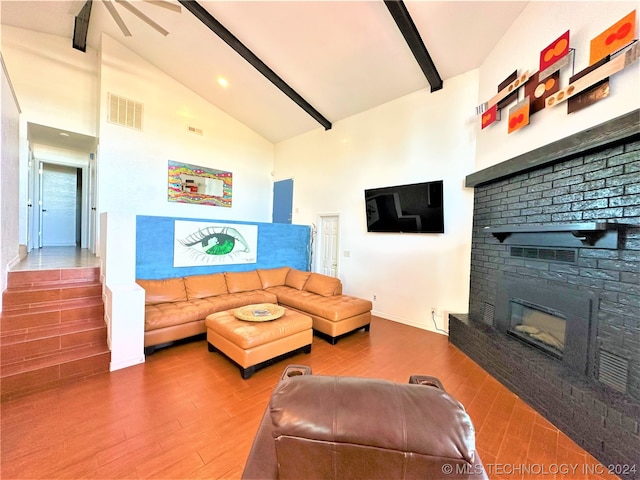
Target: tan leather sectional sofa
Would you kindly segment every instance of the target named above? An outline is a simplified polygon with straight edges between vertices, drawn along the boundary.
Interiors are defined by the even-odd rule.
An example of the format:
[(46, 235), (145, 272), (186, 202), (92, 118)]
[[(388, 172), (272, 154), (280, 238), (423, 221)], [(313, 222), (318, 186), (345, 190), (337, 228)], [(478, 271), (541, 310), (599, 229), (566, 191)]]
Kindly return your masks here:
[(362, 328), (369, 329), (372, 305), (370, 301), (342, 294), (342, 282), (336, 278), (286, 267), (269, 269), (260, 269), (244, 272), (229, 272), (153, 280), (138, 279), (137, 283), (145, 290), (145, 353), (150, 354), (159, 345), (201, 334), (206, 332), (205, 319), (210, 314), (251, 304), (266, 303), (275, 303), (312, 317), (314, 332), (321, 334), (334, 345), (341, 336)]

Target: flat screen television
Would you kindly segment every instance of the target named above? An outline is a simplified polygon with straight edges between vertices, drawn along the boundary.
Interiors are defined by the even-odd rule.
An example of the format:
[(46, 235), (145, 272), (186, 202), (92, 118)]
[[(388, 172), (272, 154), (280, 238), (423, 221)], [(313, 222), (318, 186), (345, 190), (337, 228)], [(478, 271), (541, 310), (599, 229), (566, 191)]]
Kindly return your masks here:
[(443, 188), (443, 180), (379, 188), (365, 189), (365, 196), (367, 227), (368, 232), (435, 233), (444, 233)]

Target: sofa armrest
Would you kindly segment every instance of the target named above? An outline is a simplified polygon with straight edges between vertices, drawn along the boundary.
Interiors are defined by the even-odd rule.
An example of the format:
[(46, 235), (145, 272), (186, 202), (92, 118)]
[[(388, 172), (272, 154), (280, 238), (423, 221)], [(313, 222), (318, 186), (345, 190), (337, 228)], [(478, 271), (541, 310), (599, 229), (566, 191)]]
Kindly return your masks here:
[(145, 304), (150, 305), (171, 302), (187, 301), (187, 295), (183, 277), (176, 278), (156, 279), (151, 280), (137, 279), (136, 283), (142, 287), (145, 291)]
[(305, 284), (303, 289), (312, 293), (327, 297), (342, 294), (342, 284), (340, 279), (317, 273), (311, 273)]

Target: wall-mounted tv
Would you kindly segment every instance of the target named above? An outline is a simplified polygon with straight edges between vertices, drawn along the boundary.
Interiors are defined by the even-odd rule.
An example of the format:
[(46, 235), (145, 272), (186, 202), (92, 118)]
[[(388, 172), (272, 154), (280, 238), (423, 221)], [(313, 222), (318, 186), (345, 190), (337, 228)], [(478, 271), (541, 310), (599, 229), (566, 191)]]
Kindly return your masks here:
[(379, 188), (365, 189), (365, 196), (367, 227), (368, 232), (435, 233), (444, 233), (443, 188), (443, 180)]

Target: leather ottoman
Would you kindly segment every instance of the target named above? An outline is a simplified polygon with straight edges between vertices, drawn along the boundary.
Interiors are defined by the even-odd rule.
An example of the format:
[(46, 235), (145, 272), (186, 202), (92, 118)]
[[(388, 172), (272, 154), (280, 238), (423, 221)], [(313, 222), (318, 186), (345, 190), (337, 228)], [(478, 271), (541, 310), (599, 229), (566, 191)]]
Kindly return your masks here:
[(312, 320), (309, 316), (291, 310), (285, 309), (284, 315), (276, 320), (257, 322), (246, 321), (237, 319), (234, 314), (234, 309), (215, 313), (206, 317), (207, 339), (210, 352), (218, 350), (239, 366), (241, 374), (244, 379), (250, 378), (257, 368), (286, 354), (300, 350), (310, 354), (313, 337)]

